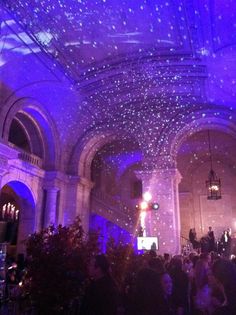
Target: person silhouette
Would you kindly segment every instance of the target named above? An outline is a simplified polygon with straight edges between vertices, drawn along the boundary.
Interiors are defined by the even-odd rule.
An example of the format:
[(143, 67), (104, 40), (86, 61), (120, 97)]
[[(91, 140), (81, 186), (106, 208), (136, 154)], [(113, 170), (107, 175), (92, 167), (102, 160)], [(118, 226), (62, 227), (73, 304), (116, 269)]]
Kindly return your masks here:
[(191, 228), (189, 232), (189, 240), (193, 247), (193, 249), (197, 249), (199, 246), (199, 242), (197, 240), (197, 236), (195, 228)]
[(119, 297), (119, 293), (116, 284), (110, 274), (110, 266), (108, 261), (105, 255), (101, 254), (97, 255), (90, 260), (89, 269), (89, 274), (91, 278), (91, 281), (85, 293), (82, 303), (80, 313), (82, 315), (116, 315), (117, 313)]
[(215, 240), (214, 231), (213, 231), (211, 226), (209, 226), (209, 229), (207, 234), (208, 238), (208, 251), (210, 252), (215, 251)]
[(151, 250), (152, 250), (156, 251), (157, 247), (155, 242), (153, 242), (151, 246)]

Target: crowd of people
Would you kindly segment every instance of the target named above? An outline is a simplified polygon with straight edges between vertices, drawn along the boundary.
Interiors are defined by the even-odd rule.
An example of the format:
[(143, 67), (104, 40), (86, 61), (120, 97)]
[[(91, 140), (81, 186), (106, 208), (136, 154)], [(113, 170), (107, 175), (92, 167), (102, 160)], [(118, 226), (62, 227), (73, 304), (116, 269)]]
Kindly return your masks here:
[(197, 234), (195, 228), (191, 228), (189, 232), (189, 240), (192, 245), (193, 249), (197, 250), (200, 252), (216, 252), (219, 254), (229, 258), (229, 257), (231, 253), (231, 240), (232, 242), (231, 233), (231, 229), (229, 228), (223, 231), (223, 232), (219, 240), (216, 241), (215, 237), (214, 232), (211, 226), (210, 226), (206, 235), (200, 238), (200, 240), (197, 239)]
[(169, 254), (164, 257), (158, 256), (154, 251), (145, 254), (142, 265), (136, 275), (128, 275), (123, 291), (119, 291), (114, 280), (111, 278), (109, 263), (104, 255), (98, 255), (91, 260), (90, 271), (91, 281), (88, 286), (81, 307), (80, 315), (115, 315), (119, 314), (132, 315), (236, 315), (236, 263), (225, 258), (219, 257), (216, 253), (212, 252), (211, 254), (205, 253), (200, 254), (192, 253), (187, 257), (179, 255), (170, 258)]
[[(112, 268), (112, 263), (105, 254), (96, 255), (91, 257), (87, 267), (87, 276), (84, 280), (84, 290), (76, 306), (62, 314), (69, 315), (236, 315), (236, 259), (231, 259), (224, 253), (221, 255), (216, 251), (215, 242), (209, 242), (208, 246), (202, 248), (208, 250), (198, 251), (200, 245), (192, 246), (198, 250), (194, 250), (188, 255), (176, 255), (172, 257), (170, 254), (158, 255), (156, 250), (146, 251), (138, 256), (138, 267), (132, 268), (127, 272), (120, 271), (124, 276), (122, 284), (118, 283), (113, 275)], [(22, 279), (23, 271), (25, 266), (20, 266), (19, 262), (12, 261), (8, 266), (7, 279), (7, 283), (11, 288), (11, 285), (18, 285)], [(207, 235), (209, 239), (214, 239), (214, 233), (210, 227)], [(192, 240), (197, 240), (194, 236)], [(13, 314), (22, 314), (18, 312)]]

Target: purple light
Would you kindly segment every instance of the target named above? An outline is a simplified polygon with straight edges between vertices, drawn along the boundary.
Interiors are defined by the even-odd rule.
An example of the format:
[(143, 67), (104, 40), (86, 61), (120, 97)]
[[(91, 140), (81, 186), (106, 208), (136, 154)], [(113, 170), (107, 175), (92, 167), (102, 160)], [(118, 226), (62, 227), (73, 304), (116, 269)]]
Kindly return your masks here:
[(110, 221), (109, 221), (99, 215), (93, 214), (90, 217), (90, 231), (99, 231), (99, 242), (101, 247), (101, 251), (104, 252), (106, 251), (106, 246), (109, 239), (112, 238), (114, 239), (116, 244), (122, 243), (123, 244), (127, 244), (131, 243), (131, 235), (126, 231), (122, 229), (117, 225)]

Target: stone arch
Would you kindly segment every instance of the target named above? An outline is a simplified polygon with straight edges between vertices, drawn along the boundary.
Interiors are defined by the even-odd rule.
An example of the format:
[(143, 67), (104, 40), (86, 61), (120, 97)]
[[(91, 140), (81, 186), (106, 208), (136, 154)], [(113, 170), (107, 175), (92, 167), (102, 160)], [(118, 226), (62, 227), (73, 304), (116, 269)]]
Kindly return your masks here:
[[(80, 214), (83, 224), (86, 231), (88, 232), (90, 215), (91, 211), (92, 191), (94, 187), (94, 183), (92, 181), (92, 164), (93, 160), (100, 149), (107, 145), (111, 144), (115, 141), (122, 141), (127, 139), (128, 135), (124, 133), (116, 132), (109, 130), (105, 131), (101, 130), (95, 130), (88, 133), (78, 141), (76, 146), (75, 146), (68, 164), (69, 165), (68, 172), (71, 176), (71, 188), (70, 197), (71, 195), (70, 201), (75, 209), (74, 213)], [(75, 179), (79, 186), (75, 186), (73, 179)], [(78, 201), (72, 202), (75, 195)]]
[(87, 179), (91, 179), (91, 164), (94, 157), (97, 151), (103, 146), (108, 143), (121, 138), (123, 135), (117, 134), (113, 131), (100, 131), (102, 132), (94, 131), (96, 132), (91, 132), (78, 141), (73, 152), (72, 153), (69, 164), (69, 173), (74, 175), (78, 175)]
[(17, 197), (20, 211), (19, 216), (19, 221), (17, 243), (17, 253), (25, 252), (25, 250), (23, 242), (27, 237), (31, 233), (35, 232), (36, 228), (36, 215), (35, 211), (36, 203), (36, 199), (33, 192), (29, 187), (29, 186), (21, 181), (15, 179), (7, 181), (8, 180), (3, 181), (3, 185), (1, 186), (1, 190), (7, 186), (11, 188), (14, 192)]
[(200, 118), (196, 120), (192, 121), (183, 128), (181, 130), (172, 140), (170, 144), (170, 154), (173, 158), (175, 161), (180, 147), (183, 142), (190, 136), (197, 132), (204, 130), (217, 130), (222, 131), (231, 135), (236, 138), (236, 124), (233, 123), (228, 120), (222, 118), (218, 118), (211, 116), (213, 117)]
[[(30, 135), (27, 128), (27, 130), (26, 130), (22, 121), (15, 116), (12, 121), (9, 132), (8, 138), (8, 142), (9, 142), (15, 145), (25, 151), (29, 152), (33, 152), (30, 139)], [(38, 156), (41, 157), (41, 155)]]
[(31, 149), (31, 153), (42, 157), (43, 161), (43, 166), (46, 170), (50, 170), (55, 169), (59, 162), (59, 157), (58, 134), (54, 123), (47, 112), (32, 98), (19, 98), (12, 103), (8, 106), (8, 110), (4, 118), (2, 128), (2, 138), (7, 141), (8, 141), (9, 132), (12, 121), (15, 119), (19, 122), (24, 129), (29, 139)]
[[(227, 119), (230, 115), (222, 115), (218, 117), (210, 112), (206, 115), (199, 114), (198, 119), (190, 121), (181, 130), (172, 140), (170, 148), (170, 153), (176, 161), (176, 165), (178, 169), (183, 177), (179, 187), (181, 234), (188, 239), (188, 232), (190, 227), (196, 227), (199, 240), (205, 234), (206, 230), (206, 225), (214, 225), (217, 238), (221, 229), (221, 223), (226, 226), (231, 220), (231, 213), (233, 213), (234, 196), (231, 190), (232, 184), (235, 180), (235, 168), (231, 167), (235, 165), (235, 154), (224, 155), (219, 144), (224, 143), (220, 140), (221, 138), (236, 142), (236, 125), (234, 121)], [(219, 178), (221, 178), (222, 188), (222, 199), (216, 202), (207, 200), (207, 192), (205, 182), (209, 173), (210, 167), (210, 161), (208, 153), (207, 136), (207, 130), (210, 130), (212, 134), (219, 136), (212, 142), (217, 144), (214, 153), (213, 168)], [(191, 142), (193, 138), (200, 139), (198, 148), (195, 143), (196, 150), (193, 150), (194, 144), (191, 147)], [(181, 154), (181, 145), (188, 143), (185, 153)], [(225, 212), (226, 207), (229, 211)], [(231, 153), (236, 151), (229, 151)], [(194, 156), (196, 153), (196, 160)], [(231, 144), (229, 147), (233, 147)]]
[[(27, 113), (23, 111), (19, 111), (14, 117), (12, 121), (10, 126), (9, 135), (11, 134), (11, 126), (17, 121), (23, 131), (26, 135), (27, 140), (29, 148), (29, 153), (33, 154), (43, 159), (45, 158), (45, 149), (43, 141), (43, 136), (40, 131), (40, 130), (30, 115), (27, 115)], [(10, 140), (9, 138), (8, 141)]]

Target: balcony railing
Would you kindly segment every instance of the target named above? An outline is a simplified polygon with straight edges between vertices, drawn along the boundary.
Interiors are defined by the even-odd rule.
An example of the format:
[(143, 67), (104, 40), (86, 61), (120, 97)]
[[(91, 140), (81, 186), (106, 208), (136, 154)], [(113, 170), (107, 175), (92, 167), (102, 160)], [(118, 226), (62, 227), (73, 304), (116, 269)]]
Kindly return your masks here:
[(17, 155), (18, 159), (22, 160), (39, 167), (42, 168), (43, 164), (43, 160), (39, 157), (35, 155), (25, 151), (14, 144), (10, 142), (9, 141), (7, 145), (15, 150)]
[(18, 157), (20, 159), (36, 166), (37, 166), (41, 168), (43, 163), (42, 164), (42, 159), (37, 156), (34, 155), (26, 152), (19, 152)]

